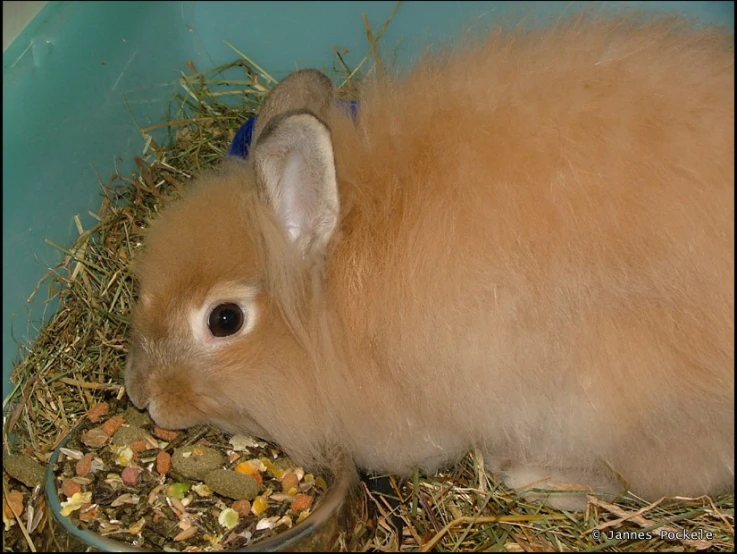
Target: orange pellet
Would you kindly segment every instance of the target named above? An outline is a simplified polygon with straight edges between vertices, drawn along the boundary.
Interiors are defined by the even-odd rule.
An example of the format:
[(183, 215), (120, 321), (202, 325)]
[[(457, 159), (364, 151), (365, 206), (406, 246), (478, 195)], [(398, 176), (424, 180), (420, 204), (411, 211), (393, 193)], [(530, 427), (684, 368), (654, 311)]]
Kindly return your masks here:
[(150, 447), (147, 441), (141, 440), (133, 442), (130, 446), (130, 447), (133, 453), (138, 453), (148, 449)]
[(103, 431), (109, 436), (111, 436), (117, 432), (121, 428), (125, 421), (122, 416), (114, 416), (106, 421), (101, 427)]
[(171, 455), (166, 452), (162, 450), (157, 454), (156, 459), (156, 470), (160, 475), (164, 475), (168, 474), (172, 467)]
[(179, 431), (168, 430), (155, 426), (153, 431), (153, 435), (167, 442), (170, 442), (176, 438), (180, 433)]
[(311, 505), (313, 501), (313, 497), (305, 494), (297, 494), (291, 504), (290, 508), (292, 512), (297, 512), (302, 511), (308, 509)]

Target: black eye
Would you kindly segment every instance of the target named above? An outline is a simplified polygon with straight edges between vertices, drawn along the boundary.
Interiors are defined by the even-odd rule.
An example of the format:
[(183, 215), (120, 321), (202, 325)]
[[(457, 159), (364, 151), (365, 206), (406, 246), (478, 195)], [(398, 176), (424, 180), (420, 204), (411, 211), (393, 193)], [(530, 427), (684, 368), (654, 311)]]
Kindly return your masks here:
[(216, 306), (210, 314), (208, 321), (209, 328), (213, 336), (218, 337), (225, 337), (230, 336), (238, 332), (244, 324), (244, 315), (240, 307), (234, 303), (227, 303)]

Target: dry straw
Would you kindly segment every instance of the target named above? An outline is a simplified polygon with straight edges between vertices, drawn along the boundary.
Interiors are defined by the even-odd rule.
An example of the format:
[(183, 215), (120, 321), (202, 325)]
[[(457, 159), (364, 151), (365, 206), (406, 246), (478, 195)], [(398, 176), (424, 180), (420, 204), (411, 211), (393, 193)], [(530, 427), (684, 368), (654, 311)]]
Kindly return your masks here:
[[(122, 375), (126, 351), (125, 337), (135, 290), (128, 266), (141, 242), (144, 226), (163, 203), (177, 196), (193, 175), (223, 158), (238, 127), (255, 112), (276, 80), (236, 47), (228, 44), (238, 56), (234, 62), (201, 72), (190, 62), (180, 76), (181, 92), (174, 98), (172, 115), (167, 122), (140, 129), (146, 143), (141, 157), (134, 158), (137, 170), (133, 175), (116, 174), (106, 183), (99, 179), (103, 198), (92, 228), (84, 229), (79, 218), (75, 218), (79, 236), (68, 249), (47, 241), (65, 254), (62, 261), (46, 275), (33, 294), (48, 285), (50, 298), (58, 302), (58, 310), (40, 330), (32, 346), (26, 348), (11, 377), (15, 387), (4, 403), (4, 446), (42, 462), (92, 405), (107, 396), (123, 396)], [(387, 476), (392, 492), (371, 491), (363, 482), (353, 510), (355, 517), (340, 534), (338, 545), (342, 550), (415, 551), (655, 551), (734, 550), (734, 497), (679, 499), (649, 503), (633, 498), (612, 505), (592, 497), (585, 514), (571, 514), (551, 511), (525, 502), (485, 472), (482, 461), (472, 452), (453, 470), (403, 481)], [(370, 51), (355, 67), (348, 67), (342, 49), (334, 49), (341, 98), (357, 98), (361, 77), (383, 69), (376, 46), (401, 3), (397, 4), (389, 19), (375, 33), (363, 16)], [(8, 521), (18, 518), (11, 509), (5, 523), (12, 528), (3, 535), (3, 551), (36, 551), (35, 539), (41, 528), (38, 521), (13, 526)], [(29, 489), (23, 498), (38, 512), (42, 496)], [(166, 129), (170, 145), (164, 148), (152, 137)], [(8, 497), (8, 476), (4, 474), (3, 499)], [(639, 531), (642, 538), (622, 539)]]

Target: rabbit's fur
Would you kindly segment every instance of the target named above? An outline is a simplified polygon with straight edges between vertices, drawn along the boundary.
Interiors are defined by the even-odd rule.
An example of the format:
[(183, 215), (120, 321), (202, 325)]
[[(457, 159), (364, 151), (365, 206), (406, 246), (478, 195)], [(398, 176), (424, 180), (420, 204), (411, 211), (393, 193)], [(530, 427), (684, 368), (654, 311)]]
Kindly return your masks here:
[[(298, 72), (276, 88), (264, 109), (251, 161), (231, 160), (201, 177), (184, 199), (166, 208), (153, 223), (135, 265), (141, 299), (135, 310), (126, 383), (130, 399), (166, 428), (212, 423), (234, 432), (251, 432), (279, 443), (294, 459), (311, 467), (327, 465), (343, 450), (363, 469), (408, 474), (415, 464), (430, 472), (474, 447), (516, 488), (546, 477), (617, 493), (623, 483), (646, 498), (723, 492), (734, 487), (734, 61), (732, 34), (671, 18), (579, 16), (543, 29), (494, 31), (481, 43), (424, 59), (410, 75), (379, 78), (364, 89), (357, 120), (335, 106), (333, 90), (317, 72)], [(222, 301), (239, 303), (248, 322), (235, 336), (217, 339), (208, 334), (207, 312)]]

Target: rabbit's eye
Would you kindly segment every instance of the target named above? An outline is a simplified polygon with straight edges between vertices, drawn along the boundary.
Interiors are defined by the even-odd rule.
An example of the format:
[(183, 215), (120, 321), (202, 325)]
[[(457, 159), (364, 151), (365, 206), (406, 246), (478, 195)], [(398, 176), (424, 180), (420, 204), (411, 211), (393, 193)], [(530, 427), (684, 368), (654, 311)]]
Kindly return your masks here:
[(218, 337), (225, 337), (230, 336), (238, 332), (244, 324), (244, 315), (239, 305), (232, 303), (227, 303), (216, 306), (209, 315), (208, 322), (209, 329), (213, 336)]

